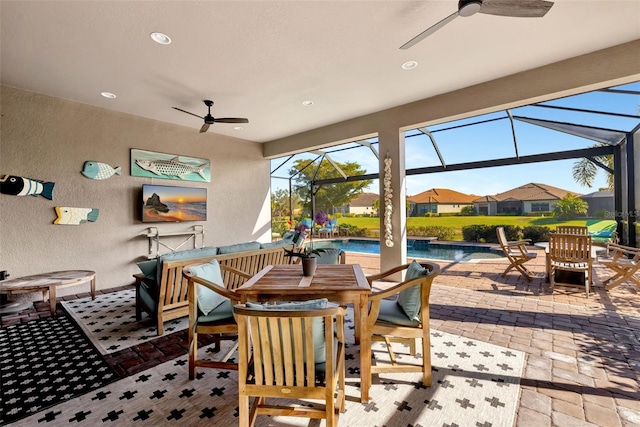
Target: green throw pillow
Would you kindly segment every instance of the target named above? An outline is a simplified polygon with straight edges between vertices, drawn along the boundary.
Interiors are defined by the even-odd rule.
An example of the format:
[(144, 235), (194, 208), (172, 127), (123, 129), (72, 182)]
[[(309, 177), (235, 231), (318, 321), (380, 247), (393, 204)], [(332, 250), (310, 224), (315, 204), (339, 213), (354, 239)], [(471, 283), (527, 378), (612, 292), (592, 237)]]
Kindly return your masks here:
[(153, 259), (155, 260), (151, 260), (139, 262), (138, 261), (137, 265), (145, 277), (152, 280), (156, 281), (157, 265), (157, 260)]
[[(196, 285), (198, 309), (205, 315), (206, 315), (227, 300), (227, 298), (204, 286)], [(214, 259), (209, 263), (190, 268), (190, 272), (195, 276), (209, 281), (221, 287), (224, 287), (223, 281), (218, 261)]]
[(317, 248), (323, 250), (318, 254), (314, 254), (314, 256), (317, 260), (317, 264), (325, 264), (334, 265), (340, 263), (340, 257), (341, 249), (335, 248)]
[[(246, 307), (255, 309), (266, 310), (310, 310), (327, 308), (328, 303), (328, 299), (324, 298), (320, 299), (297, 302), (287, 302), (272, 304), (262, 304), (247, 302)], [(313, 332), (314, 358), (316, 363), (321, 363), (326, 361), (326, 346), (324, 334), (324, 328), (323, 319), (319, 318), (313, 320), (312, 328)]]
[[(419, 315), (421, 306), (420, 301), (420, 286), (416, 285), (400, 292), (398, 298), (397, 302), (409, 318), (413, 320), (419, 320)], [(422, 267), (415, 259), (409, 266), (405, 277), (405, 281), (411, 280), (430, 273), (428, 269)]]

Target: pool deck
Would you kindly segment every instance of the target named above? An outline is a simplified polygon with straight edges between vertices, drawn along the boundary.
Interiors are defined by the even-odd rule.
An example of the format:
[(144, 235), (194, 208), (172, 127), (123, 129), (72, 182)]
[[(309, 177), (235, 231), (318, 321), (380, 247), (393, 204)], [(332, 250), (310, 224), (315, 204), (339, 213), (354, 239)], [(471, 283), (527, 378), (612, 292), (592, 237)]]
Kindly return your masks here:
[[(521, 381), (521, 394), (516, 423), (516, 427), (541, 426), (640, 426), (640, 290), (629, 282), (607, 292), (601, 284), (610, 274), (602, 265), (594, 265), (594, 284), (591, 295), (587, 299), (584, 290), (557, 285), (551, 295), (545, 279), (545, 250), (531, 247), (539, 256), (526, 265), (537, 275), (530, 283), (517, 271), (501, 276), (508, 263), (506, 259), (471, 262), (434, 261), (441, 266), (442, 274), (435, 278), (430, 299), (431, 328), (526, 352), (526, 362)], [(379, 256), (347, 252), (347, 263), (359, 263), (367, 275), (379, 272)]]

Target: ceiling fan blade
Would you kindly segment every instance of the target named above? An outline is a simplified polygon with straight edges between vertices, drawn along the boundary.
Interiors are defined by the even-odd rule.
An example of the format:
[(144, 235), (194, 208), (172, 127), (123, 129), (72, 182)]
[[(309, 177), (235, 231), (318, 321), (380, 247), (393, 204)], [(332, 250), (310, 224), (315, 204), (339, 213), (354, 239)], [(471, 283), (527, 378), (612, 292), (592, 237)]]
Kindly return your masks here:
[(204, 123), (199, 132), (202, 133), (206, 132), (208, 129), (210, 125), (211, 124)]
[(214, 122), (219, 123), (249, 123), (248, 119), (244, 118), (216, 118), (215, 117)]
[(549, 1), (539, 0), (483, 0), (479, 13), (501, 16), (514, 17), (529, 17), (533, 18), (538, 17), (542, 17), (550, 10), (554, 3)]
[(171, 107), (174, 109), (182, 112), (185, 113), (192, 115), (199, 118), (203, 119), (203, 117), (193, 113), (187, 111), (179, 108), (177, 107)]
[(410, 48), (427, 37), (435, 32), (450, 22), (458, 16), (459, 16), (459, 12), (457, 11), (445, 18), (421, 33), (400, 47), (400, 49), (405, 50)]

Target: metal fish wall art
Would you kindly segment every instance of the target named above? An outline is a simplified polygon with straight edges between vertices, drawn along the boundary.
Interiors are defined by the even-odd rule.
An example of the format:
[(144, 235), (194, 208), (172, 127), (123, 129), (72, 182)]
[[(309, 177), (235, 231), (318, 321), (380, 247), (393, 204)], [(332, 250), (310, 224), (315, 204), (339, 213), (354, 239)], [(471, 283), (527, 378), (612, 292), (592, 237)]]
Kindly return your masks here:
[(199, 166), (194, 166), (180, 161), (179, 157), (175, 157), (170, 160), (142, 160), (138, 159), (134, 161), (139, 167), (143, 169), (159, 175), (176, 176), (182, 179), (187, 175), (191, 173), (198, 173), (203, 179), (207, 179), (204, 171), (208, 166), (208, 164), (204, 164)]
[(37, 180), (11, 175), (3, 175), (0, 179), (0, 193), (18, 196), (41, 196), (51, 200), (53, 199), (53, 190), (55, 183), (51, 182), (45, 182), (41, 180)]
[(99, 214), (99, 209), (91, 208), (65, 207), (60, 207), (56, 206), (55, 209), (58, 218), (54, 220), (54, 224), (63, 225), (79, 225), (86, 222), (96, 222)]
[(94, 161), (86, 161), (83, 166), (82, 175), (90, 179), (101, 180), (107, 179), (113, 176), (114, 174), (121, 175), (121, 167), (117, 167), (115, 168), (105, 163)]

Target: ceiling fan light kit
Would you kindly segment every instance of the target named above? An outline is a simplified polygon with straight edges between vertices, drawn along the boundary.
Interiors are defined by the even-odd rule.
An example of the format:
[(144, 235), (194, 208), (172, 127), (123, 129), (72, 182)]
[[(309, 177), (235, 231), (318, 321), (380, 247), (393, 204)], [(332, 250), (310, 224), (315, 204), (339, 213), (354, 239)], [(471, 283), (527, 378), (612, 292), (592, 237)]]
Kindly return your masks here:
[(482, 1), (478, 0), (460, 0), (458, 4), (458, 12), (461, 17), (468, 17), (474, 15), (480, 11), (482, 5)]

